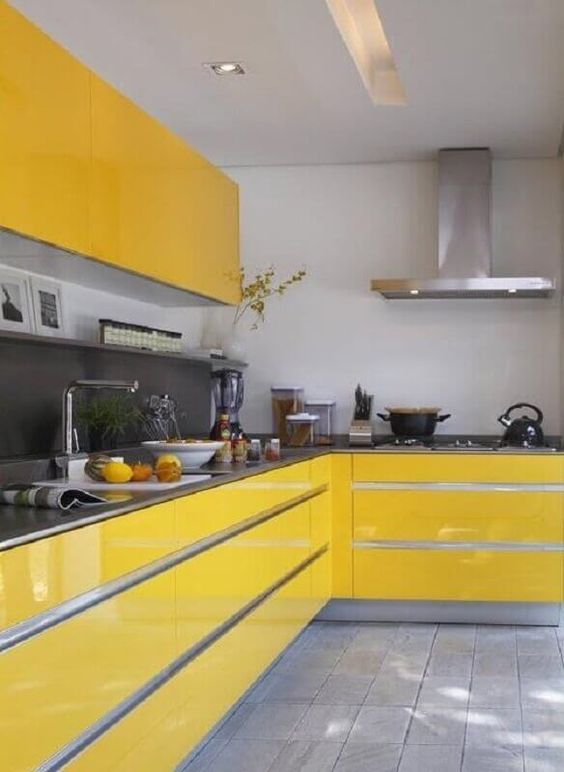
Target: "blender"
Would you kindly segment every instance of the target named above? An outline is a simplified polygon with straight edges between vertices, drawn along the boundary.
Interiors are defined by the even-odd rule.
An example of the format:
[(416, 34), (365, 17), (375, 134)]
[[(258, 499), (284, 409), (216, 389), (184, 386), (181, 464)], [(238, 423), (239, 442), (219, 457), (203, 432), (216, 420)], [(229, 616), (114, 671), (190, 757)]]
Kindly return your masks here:
[(212, 392), (215, 405), (215, 420), (210, 435), (213, 439), (220, 431), (220, 415), (228, 415), (231, 429), (231, 437), (237, 437), (244, 436), (239, 420), (239, 411), (242, 405), (244, 396), (244, 385), (243, 374), (239, 371), (231, 369), (221, 369), (211, 373), (212, 385)]

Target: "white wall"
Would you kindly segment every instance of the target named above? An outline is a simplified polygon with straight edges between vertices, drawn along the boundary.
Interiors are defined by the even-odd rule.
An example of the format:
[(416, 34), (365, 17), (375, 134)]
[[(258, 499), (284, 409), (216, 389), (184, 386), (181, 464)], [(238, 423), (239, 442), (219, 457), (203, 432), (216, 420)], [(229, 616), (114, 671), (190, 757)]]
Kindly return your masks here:
[[(358, 381), (374, 395), (377, 411), (388, 405), (439, 405), (454, 416), (442, 426), (442, 432), (497, 433), (496, 417), (512, 402), (524, 400), (539, 404), (546, 414), (545, 427), (550, 434), (560, 432), (560, 300), (442, 301), (384, 302), (369, 291), (370, 278), (432, 275), (437, 254), (436, 167), (432, 162), (365, 165), (231, 168), (227, 172), (241, 185), (242, 253), (245, 264), (252, 268), (274, 264), (283, 275), (305, 265), (309, 274), (304, 283), (270, 306), (265, 327), (246, 336), (250, 362), (243, 422), (249, 432), (271, 431), (269, 387), (273, 383), (303, 384), (309, 396), (337, 398), (337, 431), (346, 432), (351, 415), (353, 390)], [(495, 273), (560, 276), (561, 248), (561, 209), (560, 162), (549, 160), (532, 161), (501, 161), (494, 164), (493, 199)], [(379, 431), (386, 427), (376, 421)]]

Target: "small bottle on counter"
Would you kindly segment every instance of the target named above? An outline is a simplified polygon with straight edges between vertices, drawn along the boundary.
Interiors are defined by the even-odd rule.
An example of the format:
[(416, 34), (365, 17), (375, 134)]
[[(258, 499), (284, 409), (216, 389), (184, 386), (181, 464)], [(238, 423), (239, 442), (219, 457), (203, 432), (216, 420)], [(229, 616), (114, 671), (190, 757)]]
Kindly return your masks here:
[(248, 452), (248, 461), (253, 463), (260, 462), (261, 458), (261, 439), (251, 439)]
[(231, 463), (233, 459), (232, 451), (231, 432), (230, 420), (228, 414), (221, 414), (218, 430), (217, 429), (218, 440), (223, 441), (223, 446), (215, 453), (214, 460), (219, 463)]
[(268, 461), (276, 461), (280, 460), (280, 439), (274, 438), (267, 443), (265, 451), (265, 459)]

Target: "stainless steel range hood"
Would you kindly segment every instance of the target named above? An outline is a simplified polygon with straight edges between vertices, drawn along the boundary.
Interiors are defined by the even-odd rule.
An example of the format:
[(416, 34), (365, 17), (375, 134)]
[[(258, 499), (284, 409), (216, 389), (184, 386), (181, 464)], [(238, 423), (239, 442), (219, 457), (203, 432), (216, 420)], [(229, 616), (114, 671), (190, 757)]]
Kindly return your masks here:
[(449, 149), (439, 151), (439, 249), (437, 278), (413, 279), (376, 279), (371, 282), (371, 289), (388, 299), (508, 298), (523, 297), (546, 298), (554, 291), (554, 280), (540, 277), (492, 277), (491, 224), (491, 154), (489, 149)]

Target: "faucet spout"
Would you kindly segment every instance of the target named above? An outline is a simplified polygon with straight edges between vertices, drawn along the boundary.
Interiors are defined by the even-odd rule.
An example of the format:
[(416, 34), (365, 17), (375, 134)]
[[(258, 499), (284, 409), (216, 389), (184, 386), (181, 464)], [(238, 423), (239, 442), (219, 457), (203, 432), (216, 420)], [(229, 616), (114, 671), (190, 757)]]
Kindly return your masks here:
[(78, 453), (80, 449), (73, 425), (73, 396), (76, 391), (82, 389), (110, 389), (123, 390), (133, 393), (138, 390), (139, 384), (137, 380), (109, 380), (97, 379), (91, 380), (85, 379), (81, 379), (70, 382), (63, 392), (62, 415), (63, 453), (68, 456), (74, 453)]

